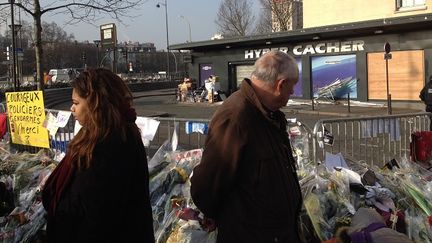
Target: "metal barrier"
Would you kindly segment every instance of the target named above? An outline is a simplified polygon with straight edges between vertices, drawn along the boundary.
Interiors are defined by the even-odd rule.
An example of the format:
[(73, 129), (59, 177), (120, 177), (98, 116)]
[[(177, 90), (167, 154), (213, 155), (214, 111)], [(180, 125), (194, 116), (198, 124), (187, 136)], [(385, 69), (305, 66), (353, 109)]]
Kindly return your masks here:
[(148, 146), (147, 151), (148, 156), (152, 157), (157, 150), (167, 139), (171, 139), (176, 129), (177, 133), (178, 147), (184, 149), (203, 148), (206, 136), (206, 131), (202, 131), (202, 133), (195, 131), (192, 126), (197, 125), (203, 125), (197, 127), (202, 128), (208, 127), (210, 120), (208, 119), (195, 119), (177, 118), (153, 117), (160, 122), (155, 138), (150, 142), (150, 146)]
[[(59, 127), (54, 137), (50, 137), (50, 148), (56, 151), (66, 152), (69, 141), (74, 137), (75, 120), (73, 116), (71, 115), (65, 126), (66, 127)], [(60, 110), (46, 109), (45, 108), (46, 114), (51, 113), (56, 116)]]
[[(178, 148), (185, 149), (203, 148), (206, 135), (206, 131), (208, 127), (209, 119), (195, 119), (175, 118), (153, 117), (151, 118), (160, 121), (160, 123), (154, 138), (146, 148), (148, 157), (152, 157), (157, 150), (166, 140), (172, 139), (175, 128), (177, 133)], [(59, 128), (55, 136), (49, 138), (50, 148), (54, 151), (66, 152), (69, 141), (74, 137), (75, 118), (71, 115), (65, 127)], [(26, 151), (33, 153), (37, 153), (41, 148), (27, 145), (13, 144), (11, 142), (11, 148), (19, 152)], [(46, 114), (51, 113), (56, 116), (60, 110), (45, 109)], [(203, 133), (192, 131), (196, 127), (205, 129)], [(189, 125), (189, 129), (185, 127)]]
[[(420, 113), (393, 115), (371, 117), (349, 118), (323, 119), (316, 122), (312, 134), (312, 160), (315, 162), (323, 161), (327, 152), (334, 154), (340, 153), (346, 158), (359, 161), (362, 160), (369, 164), (381, 166), (392, 159), (399, 159), (405, 157), (409, 158), (411, 134), (415, 131), (420, 131), (429, 130), (431, 113), (425, 112)], [(178, 146), (177, 149), (186, 149), (203, 148), (210, 119), (197, 119), (154, 117), (152, 118), (161, 122), (153, 139), (146, 148), (148, 156), (151, 158), (154, 154), (165, 141), (171, 140), (175, 131)], [(74, 132), (75, 120), (72, 115), (64, 128), (59, 128), (55, 136), (50, 138), (50, 148), (56, 151), (66, 151), (68, 143), (73, 138)], [(38, 152), (41, 148), (22, 145), (13, 145), (14, 148), (20, 151)], [(46, 109), (46, 113), (50, 112), (57, 116), (58, 110)], [(198, 127), (199, 131), (192, 131)]]
[(415, 131), (422, 131), (429, 130), (430, 119), (431, 113), (425, 112), (418, 113), (381, 116), (353, 118), (325, 119), (319, 120), (314, 127), (312, 136), (313, 138), (313, 159), (315, 162), (324, 161), (326, 152), (334, 154), (341, 153), (344, 158), (365, 162), (371, 165), (383, 166), (384, 164), (392, 159), (400, 159), (405, 157), (409, 159), (410, 155), (410, 149), (411, 133)]
[[(49, 135), (49, 140), (50, 148), (55, 152), (59, 151), (60, 152), (65, 152), (67, 149), (67, 145), (74, 135), (75, 118), (71, 115), (65, 127), (58, 128), (56, 135), (53, 137)], [(32, 153), (36, 153), (40, 151), (40, 150), (44, 148), (27, 145), (15, 144), (14, 145), (11, 141), (10, 145), (11, 149), (16, 152), (22, 152), (26, 151)], [(45, 114), (51, 113), (56, 116), (60, 110), (45, 109)], [(9, 123), (7, 127), (9, 133)]]

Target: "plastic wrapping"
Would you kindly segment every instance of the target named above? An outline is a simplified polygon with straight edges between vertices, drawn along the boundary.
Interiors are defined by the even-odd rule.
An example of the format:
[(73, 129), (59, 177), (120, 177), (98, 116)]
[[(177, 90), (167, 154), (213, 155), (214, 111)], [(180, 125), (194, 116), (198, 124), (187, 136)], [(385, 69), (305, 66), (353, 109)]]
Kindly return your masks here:
[(41, 151), (37, 154), (22, 153), (18, 154), (8, 153), (7, 156), (2, 156), (3, 162), (8, 164), (8, 169), (15, 168), (14, 172), (8, 171), (9, 174), (3, 174), (0, 180), (6, 185), (13, 195), (14, 208), (6, 216), (2, 218), (0, 225), (0, 242), (28, 242), (34, 239), (37, 233), (46, 224), (45, 215), (45, 211), (41, 202), (41, 195), (40, 191), (49, 175), (54, 170), (56, 163), (46, 155), (44, 151)]
[(149, 161), (148, 164), (149, 174), (150, 178), (151, 178), (157, 174), (169, 164), (169, 154), (172, 150), (172, 148), (171, 144), (169, 140), (166, 140), (159, 148), (153, 156)]
[(167, 242), (171, 234), (177, 234), (182, 223), (179, 219), (177, 213), (183, 209), (194, 207), (195, 208), (190, 197), (190, 185), (189, 178), (194, 167), (200, 162), (202, 155), (202, 149), (198, 149), (187, 151), (171, 151), (170, 146), (165, 143), (158, 151), (153, 158), (150, 167), (158, 164), (157, 160), (169, 163), (151, 178), (149, 186), (150, 190), (150, 200), (153, 214), (155, 238), (157, 239), (157, 242)]
[(300, 122), (295, 119), (287, 119), (288, 123), (287, 124), (287, 130), (290, 140), (292, 147), (293, 154), (296, 159), (297, 163), (297, 168), (302, 169), (306, 165), (311, 163), (310, 156), (311, 151), (310, 150), (309, 142), (311, 139), (311, 133), (309, 128), (304, 124)]

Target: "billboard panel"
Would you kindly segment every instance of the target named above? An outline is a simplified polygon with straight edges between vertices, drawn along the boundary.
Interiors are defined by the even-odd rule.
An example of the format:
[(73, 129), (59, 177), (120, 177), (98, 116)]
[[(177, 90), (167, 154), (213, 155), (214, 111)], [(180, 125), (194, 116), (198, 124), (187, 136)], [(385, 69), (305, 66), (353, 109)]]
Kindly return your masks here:
[(311, 61), (312, 75), (312, 91), (314, 97), (319, 97), (323, 95), (326, 95), (335, 99), (347, 98), (349, 93), (351, 98), (357, 98), (356, 62), (356, 55), (338, 55), (336, 56), (322, 56), (312, 57)]

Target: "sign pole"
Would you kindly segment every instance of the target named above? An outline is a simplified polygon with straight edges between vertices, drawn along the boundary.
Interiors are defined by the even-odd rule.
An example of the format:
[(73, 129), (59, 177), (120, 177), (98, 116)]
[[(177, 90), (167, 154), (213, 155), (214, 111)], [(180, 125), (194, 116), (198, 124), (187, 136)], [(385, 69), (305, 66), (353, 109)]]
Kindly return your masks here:
[(114, 23), (109, 23), (111, 24), (105, 24), (100, 26), (100, 30), (101, 42), (100, 42), (102, 49), (113, 51), (111, 66), (111, 70), (115, 73), (117, 73), (117, 34), (116, 27)]
[(11, 9), (11, 22), (12, 48), (12, 73), (13, 85), (14, 91), (17, 91), (16, 69), (16, 42), (14, 16), (14, 0), (9, 0), (10, 5)]
[(386, 65), (386, 79), (387, 97), (387, 110), (389, 115), (393, 114), (392, 113), (391, 100), (391, 95), (389, 91), (389, 86), (388, 69), (388, 59), (391, 59), (392, 57), (391, 53), (390, 55), (391, 48), (389, 43), (387, 41), (384, 46), (385, 53), (384, 56), (385, 61)]

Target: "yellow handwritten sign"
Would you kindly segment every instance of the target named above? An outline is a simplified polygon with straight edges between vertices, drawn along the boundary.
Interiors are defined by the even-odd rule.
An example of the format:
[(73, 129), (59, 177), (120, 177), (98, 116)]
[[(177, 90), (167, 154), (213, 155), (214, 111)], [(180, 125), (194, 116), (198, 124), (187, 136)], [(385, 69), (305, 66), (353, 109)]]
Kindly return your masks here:
[(45, 119), (44, 103), (42, 91), (27, 91), (23, 92), (6, 92), (6, 101), (9, 120), (12, 143), (18, 144), (34, 146), (38, 147), (49, 148), (48, 130), (42, 126)]

